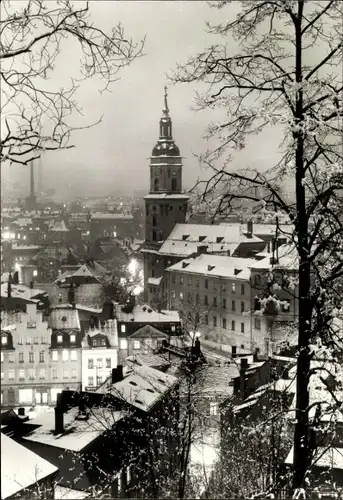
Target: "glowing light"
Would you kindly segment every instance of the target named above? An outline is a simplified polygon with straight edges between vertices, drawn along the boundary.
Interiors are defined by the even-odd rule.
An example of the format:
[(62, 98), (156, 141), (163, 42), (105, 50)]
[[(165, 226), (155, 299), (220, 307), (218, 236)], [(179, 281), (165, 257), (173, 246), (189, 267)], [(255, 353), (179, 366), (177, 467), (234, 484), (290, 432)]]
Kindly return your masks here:
[(20, 271), (21, 267), (20, 264), (16, 262), (14, 266), (15, 271)]
[(128, 271), (129, 271), (131, 275), (135, 275), (137, 271), (138, 264), (136, 259), (132, 259), (129, 264), (128, 267)]
[(3, 237), (6, 241), (6, 239), (10, 239), (10, 233), (9, 232), (5, 232), (3, 233)]
[(116, 231), (113, 232), (113, 237), (116, 237), (117, 235)]
[(141, 294), (143, 292), (144, 288), (141, 286), (139, 285), (134, 288), (132, 293), (136, 296)]
[(38, 271), (36, 270), (33, 271), (33, 275), (34, 277), (38, 276)]
[(120, 283), (121, 285), (125, 285), (127, 282), (127, 280), (123, 277), (120, 278)]

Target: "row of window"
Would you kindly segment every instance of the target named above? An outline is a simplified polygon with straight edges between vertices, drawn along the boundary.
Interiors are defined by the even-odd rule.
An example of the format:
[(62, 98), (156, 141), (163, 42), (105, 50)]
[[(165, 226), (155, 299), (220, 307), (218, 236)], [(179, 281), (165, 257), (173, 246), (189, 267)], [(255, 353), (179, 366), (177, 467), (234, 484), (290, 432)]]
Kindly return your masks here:
[[(228, 291), (228, 285), (225, 281), (221, 283), (221, 287), (219, 285), (217, 280), (213, 280), (213, 290), (221, 289), (223, 291)], [(193, 277), (195, 280), (195, 287), (198, 288), (200, 287), (200, 278), (195, 278), (189, 274), (187, 281), (188, 285), (193, 287)], [(246, 291), (245, 284), (240, 284), (240, 294), (244, 296)], [(236, 293), (236, 284), (234, 281), (231, 285), (231, 293)], [(204, 284), (204, 288), (209, 290), (209, 280), (205, 277)], [(185, 277), (181, 274), (179, 278), (180, 280), (180, 284), (183, 285), (185, 284)], [(177, 278), (175, 273), (172, 273), (172, 283), (177, 283)]]
[[(218, 307), (219, 302), (217, 297), (213, 297), (212, 304), (210, 306), (215, 308)], [(188, 292), (187, 297), (188, 304), (193, 302), (193, 296), (192, 292)], [(222, 298), (221, 303), (221, 307), (224, 309), (228, 308), (227, 307), (227, 302), (226, 298)], [(231, 304), (231, 309), (232, 311), (236, 311), (236, 301), (232, 299)], [(203, 305), (208, 306), (210, 305), (208, 300), (208, 296), (206, 294), (203, 301)], [(196, 305), (201, 303), (200, 297), (198, 293), (196, 293), (195, 300)], [(240, 311), (241, 313), (245, 311), (245, 303), (242, 301), (240, 304)], [(184, 301), (184, 293), (182, 292), (181, 291), (179, 295), (180, 301)], [(175, 290), (172, 290), (172, 299), (176, 299), (176, 294)]]
[[(259, 318), (255, 318), (254, 321), (254, 328), (258, 330), (262, 329), (261, 328), (261, 321)], [(217, 327), (220, 325), (219, 324), (217, 316), (213, 316), (212, 321), (213, 327)], [(221, 326), (224, 330), (228, 328), (227, 318), (222, 318), (222, 322)], [(203, 318), (203, 322), (205, 325), (209, 325), (209, 317), (206, 313)], [(231, 324), (231, 329), (232, 331), (236, 331), (236, 321), (232, 319)], [(240, 328), (241, 333), (245, 333), (245, 323), (241, 321)]]
[[(32, 368), (27, 370), (21, 368), (18, 372), (18, 380), (46, 380), (46, 368), (41, 368), (37, 370)], [(68, 378), (77, 379), (77, 370), (75, 369), (70, 370), (64, 367), (63, 372), (63, 379), (70, 379)], [(8, 380), (15, 380), (15, 369), (10, 369), (7, 373)], [(58, 376), (57, 369), (52, 369), (52, 378), (57, 380)], [(4, 380), (4, 373), (5, 372), (1, 371), (1, 380)]]
[[(49, 336), (33, 337), (24, 337), (20, 336), (22, 337), (18, 337), (18, 344), (21, 345), (28, 344), (26, 345), (35, 344), (40, 344), (38, 343), (45, 344), (49, 344)], [(1, 338), (1, 344), (3, 345), (7, 345), (8, 341), (8, 339), (7, 335), (2, 335)]]
[[(98, 358), (96, 361), (96, 367), (102, 369), (100, 368), (104, 368), (103, 358)], [(93, 358), (89, 358), (88, 361), (88, 369), (93, 369), (95, 366), (94, 360)], [(105, 363), (105, 367), (107, 368), (111, 368), (111, 358), (106, 358)]]
[[(41, 364), (46, 362), (46, 351), (40, 351), (37, 360), (34, 352), (28, 352), (28, 363), (34, 363), (38, 361), (38, 359)], [(62, 357), (63, 361), (69, 361), (69, 359), (72, 361), (77, 361), (77, 350), (62, 350)], [(15, 353), (11, 352), (7, 353), (7, 359), (9, 363), (15, 363)], [(24, 356), (25, 352), (18, 352), (18, 359), (19, 363), (23, 363), (26, 361)], [(52, 351), (52, 361), (59, 361), (59, 351)], [(1, 352), (1, 362), (5, 361), (4, 360), (4, 352)]]

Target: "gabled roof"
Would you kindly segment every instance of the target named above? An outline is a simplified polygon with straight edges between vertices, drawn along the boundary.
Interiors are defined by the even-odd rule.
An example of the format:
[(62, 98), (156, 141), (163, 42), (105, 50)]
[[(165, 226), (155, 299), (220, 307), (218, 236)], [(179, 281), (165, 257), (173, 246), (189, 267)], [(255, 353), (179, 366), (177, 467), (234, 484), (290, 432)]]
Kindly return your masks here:
[(129, 338), (131, 339), (138, 338), (157, 338), (161, 339), (162, 338), (168, 340), (168, 335), (167, 335), (159, 330), (150, 325), (145, 325), (132, 334)]
[(68, 309), (62, 308), (60, 309), (56, 309), (52, 310), (48, 320), (50, 328), (54, 330), (80, 330), (80, 324), (79, 315), (77, 309)]
[(18, 443), (3, 433), (1, 435), (1, 498), (5, 499), (12, 496), (33, 485), (37, 482), (57, 472), (58, 468)]
[(49, 227), (49, 230), (55, 232), (68, 232), (70, 231), (67, 227), (63, 219), (60, 221), (53, 221)]

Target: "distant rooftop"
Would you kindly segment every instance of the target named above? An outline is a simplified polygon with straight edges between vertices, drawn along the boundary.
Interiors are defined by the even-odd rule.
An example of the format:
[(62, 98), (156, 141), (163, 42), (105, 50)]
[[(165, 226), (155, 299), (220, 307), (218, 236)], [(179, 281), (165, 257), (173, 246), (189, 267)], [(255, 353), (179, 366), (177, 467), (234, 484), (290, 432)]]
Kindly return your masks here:
[(155, 310), (150, 306), (145, 304), (134, 306), (132, 312), (127, 313), (122, 311), (122, 306), (117, 306), (116, 311), (116, 315), (119, 322), (156, 323), (170, 322), (172, 323), (176, 322), (180, 322), (180, 318), (177, 311), (163, 311), (159, 312)]
[(72, 329), (80, 330), (80, 324), (79, 315), (77, 309), (59, 308), (61, 309), (56, 309), (52, 310), (48, 321), (50, 326), (53, 330), (57, 330)]
[(92, 213), (91, 220), (112, 220), (110, 219), (117, 220), (121, 220), (119, 219), (126, 220), (130, 220), (134, 219), (132, 214), (112, 213), (101, 213), (97, 212), (93, 214)]

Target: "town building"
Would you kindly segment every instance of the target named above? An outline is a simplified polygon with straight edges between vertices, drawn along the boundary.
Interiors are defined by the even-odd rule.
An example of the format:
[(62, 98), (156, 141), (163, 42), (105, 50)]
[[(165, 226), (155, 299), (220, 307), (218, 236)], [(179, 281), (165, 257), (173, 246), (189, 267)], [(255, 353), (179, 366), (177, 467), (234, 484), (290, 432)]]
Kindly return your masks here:
[(182, 193), (182, 159), (180, 152), (173, 139), (172, 126), (167, 100), (167, 92), (165, 87), (163, 115), (160, 121), (160, 130), (159, 139), (152, 151), (150, 162), (150, 193), (144, 197), (146, 213), (145, 224), (145, 243), (142, 250), (144, 257), (144, 281), (145, 299), (149, 304), (156, 300), (149, 287), (149, 279), (161, 280), (164, 272), (164, 260), (160, 259), (158, 253), (162, 245), (177, 223), (183, 223), (186, 219), (189, 196)]
[(134, 217), (132, 214), (116, 213), (92, 213), (90, 220), (90, 241), (94, 242), (98, 239), (110, 239), (130, 237), (134, 237), (135, 236), (133, 228)]
[(99, 328), (89, 328), (82, 341), (82, 385), (81, 389), (85, 391), (94, 391), (107, 379), (111, 376), (112, 369), (117, 367), (118, 363), (118, 344), (117, 321), (118, 320), (114, 319), (101, 323)]
[(8, 273), (1, 284), (1, 311), (17, 312), (21, 311), (25, 313), (27, 304), (36, 304), (38, 310), (42, 310), (43, 311), (49, 307), (49, 299), (46, 290), (27, 285), (13, 283), (10, 273)]
[(12, 433), (14, 439), (27, 448), (50, 462), (59, 469), (56, 479), (60, 488), (72, 490), (75, 495), (77, 489), (82, 499), (87, 492), (93, 497), (105, 494), (115, 497), (148, 497), (159, 498), (160, 486), (173, 476), (177, 462), (178, 440), (177, 428), (179, 400), (177, 378), (146, 366), (138, 366), (130, 362), (126, 367), (120, 366), (112, 370), (112, 376), (95, 392), (63, 391), (58, 399), (55, 411), (41, 413), (32, 420), (24, 422), (19, 426), (7, 426), (6, 431)]
[(51, 398), (51, 356), (50, 345), (52, 332), (47, 323), (43, 318), (41, 312), (37, 311), (36, 304), (26, 304), (26, 312), (13, 313), (3, 312), (1, 317), (1, 406), (10, 407), (21, 405), (33, 405), (50, 404)]

